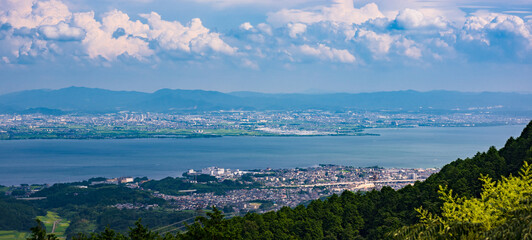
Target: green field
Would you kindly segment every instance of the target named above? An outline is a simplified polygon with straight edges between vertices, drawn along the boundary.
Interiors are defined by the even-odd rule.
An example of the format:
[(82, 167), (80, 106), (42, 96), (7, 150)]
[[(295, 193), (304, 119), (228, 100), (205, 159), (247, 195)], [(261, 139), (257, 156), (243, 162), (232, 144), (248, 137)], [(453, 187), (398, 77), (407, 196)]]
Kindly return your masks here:
[(61, 217), (54, 212), (48, 211), (46, 216), (38, 216), (37, 218), (43, 222), (45, 226), (48, 233), (52, 233), (54, 222), (57, 222), (56, 225), (55, 229), (54, 234), (61, 239), (66, 239), (65, 234), (66, 229), (69, 227), (70, 221), (64, 220), (66, 219), (61, 219)]
[(30, 237), (30, 234), (26, 232), (10, 231), (0, 231), (0, 240), (26, 240), (26, 238)]

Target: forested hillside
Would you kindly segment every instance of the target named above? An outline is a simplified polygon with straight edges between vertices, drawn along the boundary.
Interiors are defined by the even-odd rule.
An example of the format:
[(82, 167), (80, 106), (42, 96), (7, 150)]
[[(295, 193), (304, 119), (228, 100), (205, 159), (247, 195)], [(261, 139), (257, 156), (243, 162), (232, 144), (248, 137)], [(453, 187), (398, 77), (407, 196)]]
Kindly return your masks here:
[(22, 201), (18, 201), (4, 196), (4, 192), (0, 192), (0, 230), (8, 229), (11, 230), (19, 230), (26, 231), (35, 224), (33, 220), (36, 216), (45, 214), (45, 211), (39, 209), (31, 205), (30, 203)]
[[(346, 191), (339, 196), (334, 195), (325, 200), (316, 200), (305, 206), (301, 205), (293, 209), (286, 207), (276, 212), (270, 212), (262, 214), (250, 213), (242, 217), (224, 219), (222, 211), (215, 209), (205, 217), (198, 217), (193, 225), (187, 226), (188, 231), (175, 235), (169, 234), (162, 236), (145, 228), (139, 223), (126, 235), (118, 234), (109, 229), (101, 233), (90, 235), (81, 235), (76, 239), (388, 239), (413, 225), (418, 224), (420, 215), (415, 209), (421, 207), (425, 213), (440, 215), (442, 210), (449, 208), (441, 194), (451, 190), (453, 196), (462, 197), (462, 202), (469, 201), (485, 200), (485, 194), (481, 195), (486, 178), (480, 176), (489, 176), (495, 181), (499, 180), (508, 181), (504, 176), (517, 175), (523, 176), (515, 181), (530, 184), (530, 178), (518, 173), (525, 161), (532, 162), (532, 121), (517, 139), (510, 138), (502, 149), (498, 150), (493, 147), (486, 152), (478, 153), (473, 158), (459, 159), (443, 167), (441, 171), (423, 182), (396, 191), (388, 187), (383, 187), (380, 191), (360, 192), (355, 193)], [(530, 223), (532, 216), (528, 202), (521, 208), (518, 216), (512, 220), (518, 228)], [(517, 201), (520, 207), (524, 203)]]

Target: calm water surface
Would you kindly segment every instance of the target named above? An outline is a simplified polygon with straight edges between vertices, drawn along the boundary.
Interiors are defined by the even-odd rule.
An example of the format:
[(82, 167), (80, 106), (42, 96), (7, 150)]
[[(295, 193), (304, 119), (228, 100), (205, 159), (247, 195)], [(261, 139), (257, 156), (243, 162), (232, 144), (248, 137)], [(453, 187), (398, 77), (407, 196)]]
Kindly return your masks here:
[(377, 133), (381, 136), (329, 137), (233, 137), (182, 139), (122, 139), (100, 140), (32, 140), (0, 141), (0, 184), (7, 185), (26, 183), (48, 183), (78, 181), (97, 176), (111, 177), (126, 176), (146, 176), (157, 179), (169, 176), (179, 176), (189, 168), (198, 169), (210, 166), (239, 169), (308, 167), (322, 163), (361, 166), (404, 167), (408, 168), (427, 167), (440, 167), (458, 158), (472, 157), (477, 151), (485, 151), (490, 146), (502, 147), (510, 136), (517, 137), (525, 126), (498, 126), (496, 127), (443, 128), (379, 129), (366, 130), (369, 133)]

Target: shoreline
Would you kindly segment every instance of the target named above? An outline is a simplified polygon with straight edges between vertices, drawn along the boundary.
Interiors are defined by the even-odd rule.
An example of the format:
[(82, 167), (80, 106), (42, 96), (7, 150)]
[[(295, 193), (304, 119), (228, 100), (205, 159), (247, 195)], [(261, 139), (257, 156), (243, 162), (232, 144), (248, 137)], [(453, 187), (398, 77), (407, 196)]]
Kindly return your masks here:
[[(390, 167), (381, 167), (377, 165), (373, 166), (348, 166), (333, 164), (328, 164), (325, 163), (321, 164), (304, 167), (282, 168), (266, 168), (244, 169), (240, 171), (252, 174), (262, 174), (266, 172), (277, 172), (288, 171), (301, 170), (306, 171), (317, 168), (330, 167), (334, 167), (356, 169), (371, 169), (388, 171), (391, 170), (439, 170), (439, 167), (426, 167), (412, 168)], [(142, 179), (145, 178), (151, 181), (159, 181), (168, 177), (173, 178), (183, 178), (183, 175), (177, 176), (169, 176), (157, 178), (152, 178), (145, 176), (137, 175), (139, 176), (133, 176), (130, 175), (126, 176), (95, 176), (83, 179), (71, 181), (63, 181), (44, 183), (20, 183), (16, 185), (13, 184), (9, 185), (4, 185), (0, 184), (0, 191), (2, 187), (6, 188), (13, 187), (20, 187), (24, 185), (31, 186), (51, 186), (55, 184), (72, 184), (88, 182), (101, 178), (109, 179), (132, 178), (136, 179), (138, 178)], [(221, 168), (227, 171), (233, 169), (225, 168)], [(207, 168), (219, 168), (221, 167), (215, 166)], [(295, 187), (293, 186), (283, 186), (286, 187)]]
[(170, 134), (167, 135), (163, 134), (158, 135), (138, 136), (99, 137), (64, 137), (60, 136), (50, 137), (28, 137), (2, 138), (0, 137), (0, 141), (27, 140), (110, 140), (114, 139), (118, 140), (125, 139), (185, 139), (208, 138), (235, 137), (337, 137), (360, 136), (379, 136), (381, 134), (364, 132), (363, 131), (368, 130), (395, 129), (405, 129), (428, 128), (468, 128), (491, 127), (514, 126), (521, 126), (521, 124), (474, 124), (465, 126), (459, 125), (434, 126), (428, 125), (409, 126), (387, 127), (382, 127), (362, 128), (362, 131), (353, 134), (279, 134), (263, 132), (250, 132), (251, 134), (178, 134), (174, 135)]

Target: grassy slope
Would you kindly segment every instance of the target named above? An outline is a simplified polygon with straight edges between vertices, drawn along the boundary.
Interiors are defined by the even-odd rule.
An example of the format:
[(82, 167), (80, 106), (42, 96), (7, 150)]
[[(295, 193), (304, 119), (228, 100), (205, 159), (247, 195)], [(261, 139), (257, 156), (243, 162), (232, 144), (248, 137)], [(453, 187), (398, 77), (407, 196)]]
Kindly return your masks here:
[(38, 219), (42, 221), (44, 224), (48, 233), (52, 232), (54, 222), (57, 221), (56, 227), (54, 233), (55, 235), (61, 239), (65, 239), (65, 232), (68, 227), (69, 227), (70, 223), (71, 222), (64, 219), (61, 219), (61, 218), (58, 214), (54, 212), (48, 211), (46, 216), (38, 216)]

